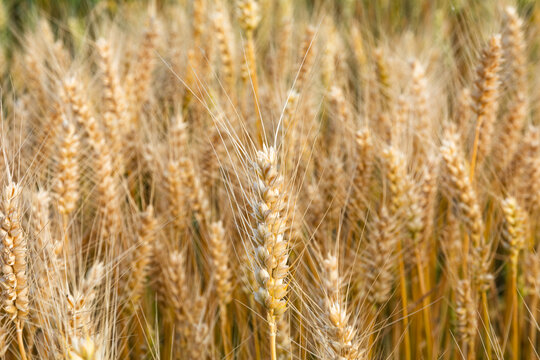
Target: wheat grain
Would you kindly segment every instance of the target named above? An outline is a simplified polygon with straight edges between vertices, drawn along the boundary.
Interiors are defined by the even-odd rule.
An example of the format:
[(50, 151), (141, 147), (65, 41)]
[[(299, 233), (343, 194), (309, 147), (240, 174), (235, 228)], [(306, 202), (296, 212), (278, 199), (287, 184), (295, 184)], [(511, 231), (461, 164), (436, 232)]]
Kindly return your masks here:
[(54, 183), (54, 194), (57, 204), (57, 209), (62, 216), (67, 217), (75, 210), (79, 196), (78, 182), (79, 178), (79, 168), (77, 158), (79, 154), (79, 140), (73, 124), (65, 120), (63, 126), (63, 134), (58, 156), (58, 163), (57, 174)]
[(497, 34), (490, 38), (488, 45), (482, 54), (481, 61), (477, 69), (477, 78), (474, 84), (474, 88), (471, 94), (473, 102), (473, 108), (476, 115), (476, 128), (475, 141), (477, 148), (477, 157), (480, 162), (487, 156), (492, 147), (493, 128), (495, 123), (498, 106), (499, 78), (498, 73), (502, 54), (501, 47), (501, 36)]

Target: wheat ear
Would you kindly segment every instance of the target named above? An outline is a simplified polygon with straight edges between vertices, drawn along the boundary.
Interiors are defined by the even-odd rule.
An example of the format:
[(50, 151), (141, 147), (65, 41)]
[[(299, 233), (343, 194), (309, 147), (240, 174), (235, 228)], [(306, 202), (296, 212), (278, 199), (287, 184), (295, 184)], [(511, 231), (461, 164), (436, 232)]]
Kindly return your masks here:
[(281, 1), (279, 5), (279, 12), (280, 30), (278, 35), (279, 39), (278, 42), (279, 46), (277, 50), (277, 54), (275, 58), (275, 71), (280, 78), (286, 76), (288, 68), (291, 48), (291, 35), (293, 31), (292, 11), (293, 7), (291, 2), (287, 1)]
[(138, 52), (134, 69), (128, 75), (126, 80), (124, 89), (127, 93), (128, 102), (127, 103), (130, 121), (129, 125), (131, 130), (136, 128), (142, 106), (148, 101), (151, 87), (152, 75), (155, 62), (154, 52), (158, 35), (157, 30), (157, 21), (151, 13), (144, 28), (143, 40)]
[(224, 305), (228, 304), (231, 300), (232, 285), (231, 280), (231, 273), (228, 261), (229, 253), (225, 236), (225, 230), (221, 221), (211, 223), (210, 230), (211, 230), (210, 243), (210, 251), (213, 265), (215, 269), (216, 281), (217, 283), (216, 288), (220, 302)]
[(285, 299), (287, 288), (286, 278), (288, 273), (288, 245), (284, 237), (285, 228), (286, 224), (283, 179), (278, 171), (277, 154), (274, 148), (264, 146), (263, 150), (258, 152), (254, 165), (254, 192), (252, 202), (254, 220), (253, 237), (255, 248), (254, 272), (258, 287), (255, 291), (255, 299), (265, 307), (270, 330), (270, 341), (271, 359), (276, 360), (276, 320), (287, 310), (287, 303)]
[(391, 102), (391, 82), (389, 68), (387, 62), (385, 58), (386, 53), (384, 52), (382, 48), (377, 48), (373, 51), (373, 55), (375, 63), (375, 69), (376, 85), (378, 92), (379, 100), (383, 108), (384, 109), (388, 107)]
[(452, 209), (448, 209), (446, 216), (446, 222), (442, 231), (441, 237), (442, 247), (446, 260), (446, 267), (448, 272), (457, 272), (461, 266), (460, 260), (463, 245), (460, 236), (460, 224)]
[(106, 129), (106, 134), (111, 145), (113, 154), (115, 154), (115, 165), (120, 168), (119, 173), (123, 173), (124, 162), (122, 152), (123, 150), (122, 145), (122, 126), (126, 126), (126, 110), (125, 112), (126, 103), (117, 75), (117, 69), (113, 67), (111, 49), (108, 41), (101, 37), (96, 43), (99, 56), (98, 65), (103, 75), (103, 97), (104, 107), (103, 122)]
[(415, 164), (417, 162), (417, 169), (422, 164), (426, 156), (428, 142), (425, 141), (426, 138), (431, 138), (431, 131), (430, 127), (431, 123), (429, 116), (429, 107), (428, 84), (424, 67), (418, 60), (414, 60), (411, 65), (412, 77), (411, 93), (412, 101), (412, 111), (415, 118), (413, 135), (414, 139), (413, 143), (414, 149), (413, 155)]
[(395, 268), (393, 260), (393, 253), (396, 242), (396, 232), (394, 219), (390, 218), (387, 208), (383, 205), (373, 221), (364, 258), (362, 265), (366, 278), (366, 285), (368, 288), (369, 300), (374, 304), (381, 306), (390, 299), (393, 284), (395, 276), (394, 272)]
[(211, 212), (210, 205), (208, 201), (208, 195), (203, 188), (199, 174), (195, 170), (194, 164), (191, 158), (186, 155), (181, 158), (179, 162), (180, 168), (183, 169), (183, 179), (185, 188), (190, 189), (189, 197), (190, 204), (195, 217), (201, 227), (204, 228), (208, 226), (211, 218)]
[(70, 241), (68, 230), (69, 217), (76, 207), (77, 202), (79, 198), (79, 168), (78, 163), (79, 143), (79, 139), (73, 124), (64, 119), (62, 135), (58, 156), (58, 162), (55, 179), (53, 185), (53, 192), (58, 211), (62, 217), (63, 237), (63, 248), (65, 251), (65, 256), (69, 255)]
[(0, 228), (0, 240), (1, 244), (0, 251), (3, 262), (2, 271), (1, 283), (3, 290), (3, 308), (8, 317), (16, 324), (17, 336), (20, 354), (23, 360), (26, 360), (26, 353), (22, 338), (23, 326), (23, 322), (27, 317), (29, 310), (29, 293), (27, 279), (27, 240), (21, 227), (21, 207), (20, 203), (21, 189), (19, 185), (15, 183), (9, 183), (4, 189), (2, 201), (2, 208)]
[(472, 100), (471, 92), (469, 88), (465, 87), (460, 91), (458, 95), (457, 100), (455, 107), (455, 119), (458, 133), (465, 136), (469, 128), (470, 122), (471, 117), (473, 113)]
[(246, 51), (247, 65), (249, 72), (250, 79), (252, 84), (254, 95), (254, 113), (257, 120), (257, 132), (256, 136), (260, 146), (263, 142), (264, 138), (264, 128), (259, 109), (259, 92), (255, 51), (254, 33), (259, 24), (261, 18), (259, 6), (257, 0), (237, 0), (238, 18), (239, 23), (246, 36), (246, 43), (247, 47)]
[(130, 306), (136, 306), (144, 293), (144, 288), (149, 270), (149, 266), (157, 230), (157, 223), (152, 206), (148, 206), (145, 212), (140, 215), (140, 223), (137, 237), (138, 239), (137, 247), (134, 253), (134, 258), (131, 264), (131, 274), (128, 282), (126, 291), (129, 298)]
[(307, 27), (305, 35), (300, 47), (299, 59), (298, 72), (294, 88), (298, 91), (304, 88), (308, 79), (308, 76), (312, 68), (315, 56), (314, 42), (316, 33), (315, 27), (311, 25)]
[(299, 99), (299, 95), (297, 91), (292, 88), (288, 94), (285, 106), (283, 111), (282, 124), (283, 124), (282, 129), (283, 135), (282, 142), (284, 149), (284, 165), (286, 173), (289, 173), (294, 170), (295, 164), (295, 159), (297, 148), (297, 146), (302, 146), (299, 143), (298, 132), (296, 124), (297, 117), (296, 112)]
[(505, 86), (509, 92), (508, 110), (503, 121), (502, 127), (499, 134), (499, 140), (494, 150), (495, 158), (495, 163), (497, 170), (503, 169), (514, 154), (519, 144), (519, 138), (525, 122), (528, 108), (527, 97), (528, 93), (524, 34), (522, 29), (523, 23), (519, 17), (514, 7), (509, 6), (505, 9), (504, 16), (504, 30), (502, 36), (502, 44), (504, 52), (504, 61), (506, 73), (504, 80)]
[(518, 197), (526, 210), (532, 214), (536, 212), (540, 205), (540, 158), (537, 153), (540, 149), (540, 127), (531, 125), (526, 130), (525, 135), (511, 161), (508, 165), (504, 173), (503, 184)]
[(466, 349), (467, 357), (469, 359), (474, 359), (475, 348), (475, 338), (477, 330), (477, 321), (475, 301), (474, 302), (470, 281), (466, 280), (459, 280), (456, 286), (455, 292), (456, 296), (457, 334), (458, 332), (458, 337)]
[(51, 270), (56, 275), (55, 272), (61, 269), (60, 258), (58, 255), (62, 249), (62, 245), (61, 241), (56, 240), (52, 237), (50, 222), (51, 224), (50, 211), (50, 196), (48, 191), (39, 191), (33, 195), (32, 202), (32, 229), (37, 241), (35, 247), (39, 252), (43, 266), (39, 267), (37, 277), (39, 286), (37, 287), (36, 292), (40, 298), (39, 304), (48, 304), (48, 300), (52, 296), (56, 278), (55, 276), (51, 276)]
[(330, 254), (323, 260), (324, 272), (323, 284), (327, 295), (324, 306), (326, 312), (327, 324), (328, 328), (327, 333), (329, 337), (330, 353), (333, 359), (355, 360), (363, 359), (365, 355), (365, 351), (361, 348), (357, 338), (357, 332), (355, 328), (349, 324), (349, 316), (343, 304), (340, 293), (340, 280), (337, 257)]
[(94, 340), (90, 337), (83, 337), (73, 338), (71, 342), (73, 344), (69, 352), (69, 360), (100, 360), (101, 358), (98, 354), (98, 350)]
[(72, 294), (68, 294), (66, 298), (67, 304), (67, 310), (69, 322), (68, 332), (71, 339), (76, 339), (85, 336), (91, 335), (92, 305), (97, 296), (97, 289), (103, 279), (105, 271), (105, 268), (102, 262), (95, 262), (92, 266), (79, 286)]
[(188, 302), (188, 312), (187, 310), (188, 317), (189, 329), (187, 333), (188, 341), (188, 358), (193, 359), (202, 359), (206, 357), (210, 331), (210, 329), (205, 321), (207, 302), (205, 295), (196, 294), (194, 299)]
[[(442, 174), (446, 175), (444, 178), (444, 183), (458, 211), (458, 215), (467, 227), (470, 238), (475, 247), (479, 246), (483, 238), (483, 223), (479, 205), (478, 206), (476, 193), (473, 187), (467, 171), (465, 161), (462, 154), (459, 150), (457, 144), (458, 142), (456, 133), (450, 130), (443, 142), (441, 149), (443, 169)], [(468, 256), (468, 242), (466, 241), (464, 245), (465, 256)], [(466, 258), (462, 265), (466, 269), (469, 261)]]
[(497, 115), (498, 105), (499, 77), (498, 73), (502, 54), (501, 47), (501, 36), (498, 34), (491, 37), (487, 47), (483, 52), (481, 57), (481, 61), (477, 69), (477, 76), (472, 93), (473, 104), (473, 108), (476, 115), (476, 128), (474, 141), (472, 150), (471, 171), (471, 178), (474, 179), (474, 170), (477, 161), (482, 161), (488, 154), (492, 146), (493, 129)]
[[(458, 210), (458, 215), (467, 228), (468, 234), (465, 238), (463, 249), (464, 258), (463, 265), (463, 276), (468, 277), (468, 264), (471, 259), (474, 284), (481, 293), (483, 315), (486, 328), (486, 350), (490, 359), (492, 342), (486, 293), (494, 276), (489, 272), (491, 251), (490, 246), (484, 239), (484, 226), (477, 196), (466, 168), (465, 161), (457, 146), (457, 134), (450, 128), (441, 148), (442, 160), (447, 188)], [(469, 237), (472, 242), (471, 257), (469, 255)]]
[(187, 142), (186, 123), (177, 118), (171, 123), (169, 144), (170, 152), (166, 167), (164, 170), (165, 186), (168, 196), (168, 212), (172, 217), (172, 223), (177, 233), (182, 234), (185, 232), (187, 226), (186, 205), (185, 205), (187, 197), (185, 185), (179, 159), (183, 156), (186, 150)]
[[(484, 227), (482, 217), (475, 190), (474, 190), (466, 169), (464, 160), (457, 148), (456, 143), (456, 138), (453, 136), (448, 136), (443, 142), (441, 150), (448, 188), (454, 201), (461, 219), (467, 227), (470, 238), (472, 242), (472, 252), (474, 256), (473, 266), (473, 276), (479, 289), (487, 289), (493, 277), (489, 272), (489, 259), (490, 253), (489, 246), (484, 239), (483, 233)], [(464, 253), (467, 258), (469, 247), (467, 239), (464, 248)], [(463, 263), (465, 275), (467, 272), (467, 259), (465, 259)]]
[(373, 161), (374, 157), (373, 148), (373, 141), (371, 133), (369, 129), (366, 127), (357, 131), (356, 136), (356, 167), (354, 175), (353, 193), (351, 203), (357, 219), (361, 218), (363, 214), (362, 213), (368, 200), (368, 197), (373, 170)]
[(92, 116), (88, 107), (81, 95), (83, 91), (74, 78), (70, 78), (65, 81), (64, 88), (67, 98), (66, 103), (70, 104), (73, 112), (78, 122), (85, 130), (88, 136), (88, 141), (91, 146), (95, 156), (94, 167), (96, 174), (96, 184), (99, 200), (99, 207), (102, 224), (101, 233), (104, 238), (117, 235), (120, 229), (122, 221), (119, 195), (119, 187), (118, 180), (114, 171), (112, 158), (110, 151), (107, 146), (103, 133), (96, 119)]
[(526, 214), (518, 204), (515, 198), (509, 197), (502, 201), (502, 206), (505, 222), (503, 233), (503, 237), (510, 253), (509, 257), (511, 270), (511, 283), (509, 288), (510, 294), (509, 300), (511, 303), (507, 308), (511, 309), (508, 327), (511, 323), (512, 335), (511, 339), (512, 345), (512, 359), (519, 359), (519, 351), (518, 298), (517, 294), (518, 260), (520, 250), (524, 247), (527, 234), (526, 229), (527, 221)]
[(188, 288), (185, 265), (185, 258), (184, 253), (177, 251), (170, 252), (170, 254), (163, 269), (163, 281), (164, 291), (166, 295), (165, 301), (167, 306), (173, 311), (175, 324), (177, 328), (176, 331), (181, 335), (186, 317), (184, 305), (187, 301), (188, 292)]
[(227, 13), (224, 5), (220, 3), (218, 6), (213, 18), (215, 33), (218, 43), (223, 76), (225, 84), (225, 92), (234, 100), (235, 76), (233, 58), (231, 43), (231, 35), (227, 18)]
[(422, 241), (422, 237), (425, 231), (425, 225), (421, 206), (422, 200), (418, 187), (415, 186), (412, 178), (407, 172), (405, 159), (402, 154), (392, 147), (388, 147), (383, 150), (383, 156), (386, 162), (387, 169), (386, 174), (389, 181), (389, 185), (391, 197), (391, 208), (393, 216), (402, 216), (405, 223), (405, 227), (411, 240), (414, 253), (423, 305), (423, 310), (424, 324), (427, 340), (426, 344), (427, 356), (430, 359), (432, 354), (431, 329), (431, 316), (429, 307), (430, 301), (424, 271), (423, 258), (424, 254), (422, 252), (424, 245)]
[(58, 163), (57, 174), (53, 184), (54, 196), (57, 202), (58, 211), (63, 217), (67, 217), (74, 211), (79, 195), (78, 189), (79, 169), (77, 159), (79, 148), (79, 138), (76, 133), (75, 126), (70, 122), (64, 119), (63, 128), (63, 135), (58, 154)]
[(231, 270), (228, 263), (229, 253), (225, 236), (225, 230), (221, 221), (211, 223), (210, 229), (211, 235), (210, 234), (209, 248), (217, 284), (216, 289), (219, 300), (221, 331), (226, 359), (229, 357), (230, 349), (228, 335), (229, 331), (227, 327), (228, 322), (227, 313), (227, 305), (231, 300), (232, 293)]

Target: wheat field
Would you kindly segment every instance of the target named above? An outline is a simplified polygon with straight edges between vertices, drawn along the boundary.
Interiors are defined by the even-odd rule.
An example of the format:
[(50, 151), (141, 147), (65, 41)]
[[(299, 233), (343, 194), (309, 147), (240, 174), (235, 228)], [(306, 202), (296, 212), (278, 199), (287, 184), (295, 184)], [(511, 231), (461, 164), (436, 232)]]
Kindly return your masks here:
[(0, 82), (1, 86), (0, 173), (0, 359), (54, 359), (85, 360), (268, 359), (406, 359), (537, 359), (539, 342), (540, 260), (540, 88), (540, 6), (533, 1), (384, 0), (380, 1), (266, 0), (194, 0), (122, 2), (93, 1), (0, 3)]

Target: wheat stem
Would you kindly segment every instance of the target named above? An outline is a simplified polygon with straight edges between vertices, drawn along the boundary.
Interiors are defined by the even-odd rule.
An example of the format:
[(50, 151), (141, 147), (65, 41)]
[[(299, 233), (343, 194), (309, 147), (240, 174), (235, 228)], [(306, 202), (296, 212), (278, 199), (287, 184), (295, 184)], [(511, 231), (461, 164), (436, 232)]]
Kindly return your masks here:
[(277, 359), (276, 352), (276, 337), (277, 331), (276, 320), (274, 316), (270, 314), (269, 314), (268, 318), (270, 331), (270, 346), (271, 360), (275, 360)]
[[(251, 316), (251, 320), (253, 329), (253, 336), (255, 352), (255, 356), (256, 360), (260, 360), (261, 358), (261, 352), (259, 340), (259, 334), (257, 317), (253, 316)], [(249, 297), (249, 304), (251, 309), (255, 308), (255, 305), (254, 296), (250, 294)]]
[(420, 290), (420, 295), (422, 299), (423, 314), (425, 330), (426, 338), (426, 344), (427, 358), (432, 360), (433, 351), (432, 336), (431, 321), (431, 317), (429, 309), (430, 305), (430, 298), (427, 291), (425, 282), (424, 271), (422, 265), (422, 259), (419, 251), (415, 251), (416, 260), (417, 268)]
[(487, 297), (487, 291), (481, 291), (481, 300), (482, 314), (485, 331), (486, 338), (485, 340), (486, 352), (488, 360), (492, 360), (492, 352), (491, 325), (490, 321), (488, 304)]
[(400, 287), (400, 291), (402, 306), (402, 322), (404, 327), (403, 332), (405, 352), (405, 360), (411, 360), (411, 347), (409, 329), (409, 321), (407, 293), (407, 289), (405, 273), (405, 268), (404, 261), (402, 253), (402, 245), (400, 239), (397, 243), (398, 261), (399, 265)]
[(23, 330), (21, 320), (17, 320), (16, 325), (17, 340), (20, 354), (22, 360), (27, 360), (26, 352), (25, 349), (22, 334), (23, 336)]
[(538, 333), (537, 324), (537, 312), (539, 302), (539, 298), (535, 290), (532, 296), (532, 300), (530, 301), (531, 317), (529, 329), (529, 337), (531, 346), (528, 347), (527, 358), (533, 358), (535, 352), (536, 347), (537, 331)]
[(517, 265), (512, 267), (511, 285), (510, 292), (511, 290), (512, 306), (511, 305), (512, 313), (512, 359), (516, 360), (520, 358), (519, 355), (519, 334), (520, 330), (518, 324), (518, 310), (517, 283)]
[(221, 334), (224, 350), (225, 355), (225, 359), (229, 359), (232, 355), (230, 347), (229, 338), (228, 321), (226, 305), (222, 303), (219, 304), (220, 314), (220, 326)]

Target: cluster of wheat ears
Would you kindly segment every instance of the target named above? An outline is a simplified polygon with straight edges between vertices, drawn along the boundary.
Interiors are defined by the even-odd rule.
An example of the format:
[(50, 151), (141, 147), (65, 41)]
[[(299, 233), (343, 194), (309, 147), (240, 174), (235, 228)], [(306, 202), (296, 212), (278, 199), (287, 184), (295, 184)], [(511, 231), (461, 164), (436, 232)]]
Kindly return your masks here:
[(527, 44), (538, 31), (512, 4), (493, 3), (484, 25), (467, 32), (442, 11), (431, 10), (431, 20), (403, 32), (378, 30), (332, 7), (332, 2), (249, 0), (226, 1), (192, 0), (167, 5), (128, 3), (113, 17), (98, 5), (81, 28), (36, 15), (26, 30), (15, 33), (17, 42), (3, 57), (1, 141), (0, 242), (0, 357), (7, 359), (461, 359), (537, 358), (539, 324), (537, 320), (540, 295), (540, 243), (540, 121), (534, 107), (539, 69)]

